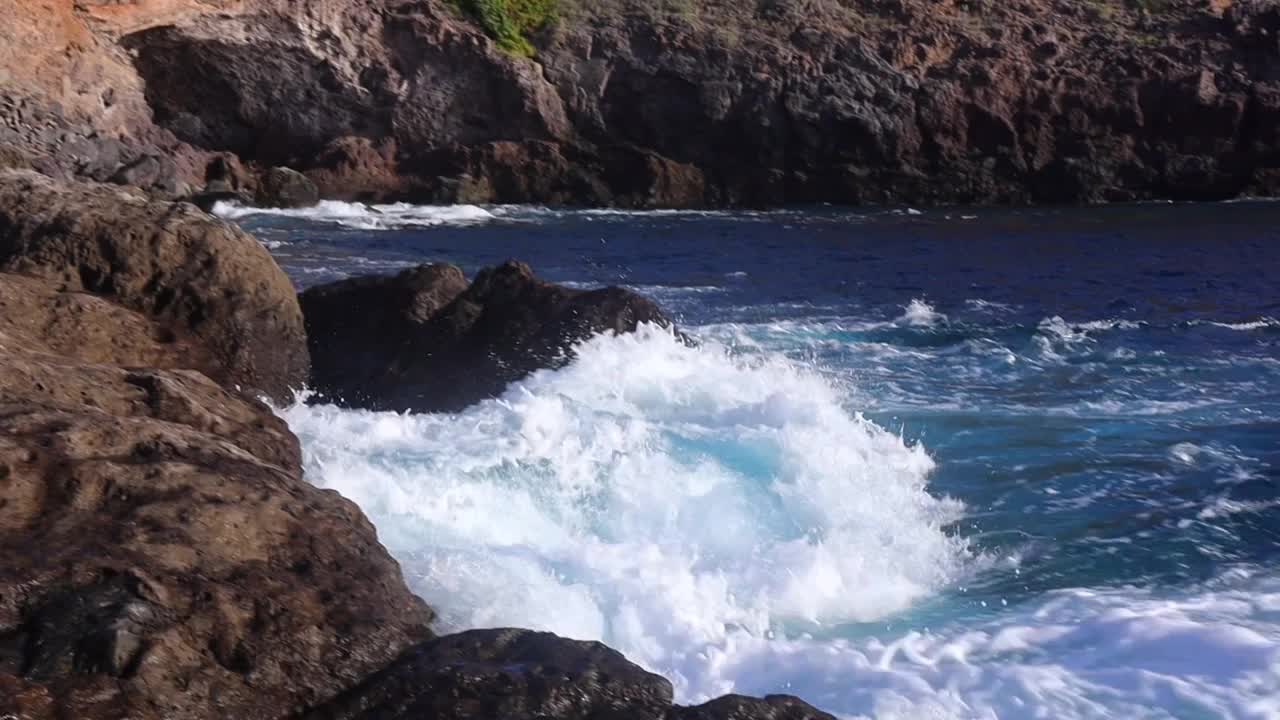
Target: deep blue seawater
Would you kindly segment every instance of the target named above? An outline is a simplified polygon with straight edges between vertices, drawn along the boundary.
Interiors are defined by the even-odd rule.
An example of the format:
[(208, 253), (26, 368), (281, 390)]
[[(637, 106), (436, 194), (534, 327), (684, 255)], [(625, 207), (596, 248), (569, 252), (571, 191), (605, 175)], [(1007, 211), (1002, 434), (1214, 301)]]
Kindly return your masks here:
[(268, 215), (224, 208), (268, 245), (299, 286), (432, 261), (456, 262), (468, 272), (516, 256), (550, 280), (581, 286), (624, 284), (659, 300), (703, 345), (687, 349), (660, 331), (591, 341), (565, 370), (540, 373), (500, 398), (456, 415), (402, 416), (300, 406), (281, 410), (304, 441), (311, 481), (344, 491), (369, 513), (415, 589), (441, 610), (445, 626), (526, 625), (608, 642), (674, 681), (679, 700), (693, 702), (726, 692), (793, 692), (839, 715), (893, 718), (1280, 718), (1280, 228), (1280, 204), (1252, 203), (1025, 210), (839, 211), (825, 208), (767, 213), (641, 213), (513, 208), (368, 208), (333, 203), (311, 211)]

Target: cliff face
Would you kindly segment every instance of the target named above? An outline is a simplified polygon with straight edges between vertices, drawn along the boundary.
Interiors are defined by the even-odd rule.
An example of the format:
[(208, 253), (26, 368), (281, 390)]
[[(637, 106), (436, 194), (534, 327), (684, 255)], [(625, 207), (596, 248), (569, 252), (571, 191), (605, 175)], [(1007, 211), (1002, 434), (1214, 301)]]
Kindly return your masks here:
[[(975, 0), (761, 0), (751, 3), (692, 3), (679, 0), (563, 0), (558, 18), (536, 36), (532, 60), (502, 51), (468, 18), (438, 0), (138, 0), (129, 4), (70, 4), (70, 0), (10, 0), (19, 19), (0, 58), (0, 87), (50, 106), (95, 134), (141, 147), (163, 165), (155, 185), (199, 184), (210, 152), (232, 153), (251, 164), (287, 164), (306, 170), (329, 197), (487, 200), (639, 205), (768, 204), (815, 202), (1036, 202), (1228, 197), (1243, 194), (1274, 194), (1280, 186), (1280, 10), (1272, 0), (1033, 0), (1012, 3)], [(12, 122), (0, 123), (0, 140), (82, 175), (63, 144), (32, 141)]]

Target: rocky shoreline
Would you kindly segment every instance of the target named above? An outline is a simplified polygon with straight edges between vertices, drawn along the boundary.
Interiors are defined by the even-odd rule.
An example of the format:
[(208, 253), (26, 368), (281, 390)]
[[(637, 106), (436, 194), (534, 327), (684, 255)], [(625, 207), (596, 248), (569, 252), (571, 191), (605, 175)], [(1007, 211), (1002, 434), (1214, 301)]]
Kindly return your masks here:
[(254, 237), (187, 204), (157, 200), (110, 185), (61, 181), (30, 171), (0, 171), (0, 550), (0, 716), (23, 718), (252, 719), (568, 718), (795, 719), (830, 717), (794, 698), (729, 696), (697, 707), (673, 706), (671, 684), (602, 645), (517, 629), (477, 630), (436, 638), (432, 609), (407, 589), (399, 567), (378, 541), (374, 528), (354, 503), (305, 482), (296, 436), (258, 396), (285, 402), (318, 371), (344, 376), (338, 357), (358, 356), (372, 319), (388, 340), (362, 361), (396, 371), (364, 379), (369, 396), (328, 392), (349, 405), (426, 409), (475, 402), (529, 371), (565, 362), (570, 344), (594, 332), (634, 330), (638, 322), (670, 322), (652, 302), (622, 290), (576, 291), (541, 282), (523, 264), (511, 263), (483, 272), (468, 285), (457, 267), (425, 266), (391, 278), (365, 278), (313, 289), (300, 301), (284, 273)]
[(256, 195), (277, 165), (305, 172), (320, 197), (370, 201), (509, 202), (668, 207), (816, 203), (1068, 203), (1276, 195), (1280, 187), (1280, 7), (1274, 0), (1035, 0), (1013, 3), (979, 0), (767, 0), (748, 4), (634, 0), (552, 2), (554, 16), (515, 44), (495, 42), (476, 19), (446, 0), (131, 0), (127, 2), (12, 0), (11, 22), (0, 28), (0, 164), (140, 187), (168, 198), (209, 192)]

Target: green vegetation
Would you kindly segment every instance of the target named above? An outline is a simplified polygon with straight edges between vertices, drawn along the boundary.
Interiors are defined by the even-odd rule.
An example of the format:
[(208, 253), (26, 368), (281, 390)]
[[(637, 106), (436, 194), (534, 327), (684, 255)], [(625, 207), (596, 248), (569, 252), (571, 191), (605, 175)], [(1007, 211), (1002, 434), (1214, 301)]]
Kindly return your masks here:
[(556, 15), (558, 0), (454, 0), (463, 11), (474, 17), (499, 46), (509, 52), (528, 57), (534, 55), (534, 49), (528, 38), (529, 34), (540, 29), (553, 21)]

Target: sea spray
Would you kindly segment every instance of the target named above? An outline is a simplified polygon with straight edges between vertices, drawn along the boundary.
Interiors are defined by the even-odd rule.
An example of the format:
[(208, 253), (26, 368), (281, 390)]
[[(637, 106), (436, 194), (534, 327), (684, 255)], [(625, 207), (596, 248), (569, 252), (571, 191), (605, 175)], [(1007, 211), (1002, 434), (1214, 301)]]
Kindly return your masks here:
[(702, 694), (712, 652), (739, 637), (768, 638), (839, 623), (873, 620), (904, 608), (961, 576), (973, 559), (964, 542), (943, 531), (961, 512), (960, 503), (928, 494), (925, 483), (934, 463), (925, 452), (841, 406), (841, 392), (828, 378), (773, 355), (736, 356), (716, 342), (688, 348), (662, 329), (645, 328), (633, 335), (596, 337), (579, 347), (577, 361), (560, 370), (540, 372), (511, 387), (504, 396), (451, 415), (399, 415), (296, 405), (283, 412), (304, 443), (308, 479), (352, 498), (372, 517), (389, 549), (402, 561), (410, 585), (441, 612), (443, 629), (517, 624), (610, 643), (641, 664), (673, 677), (683, 698)]

